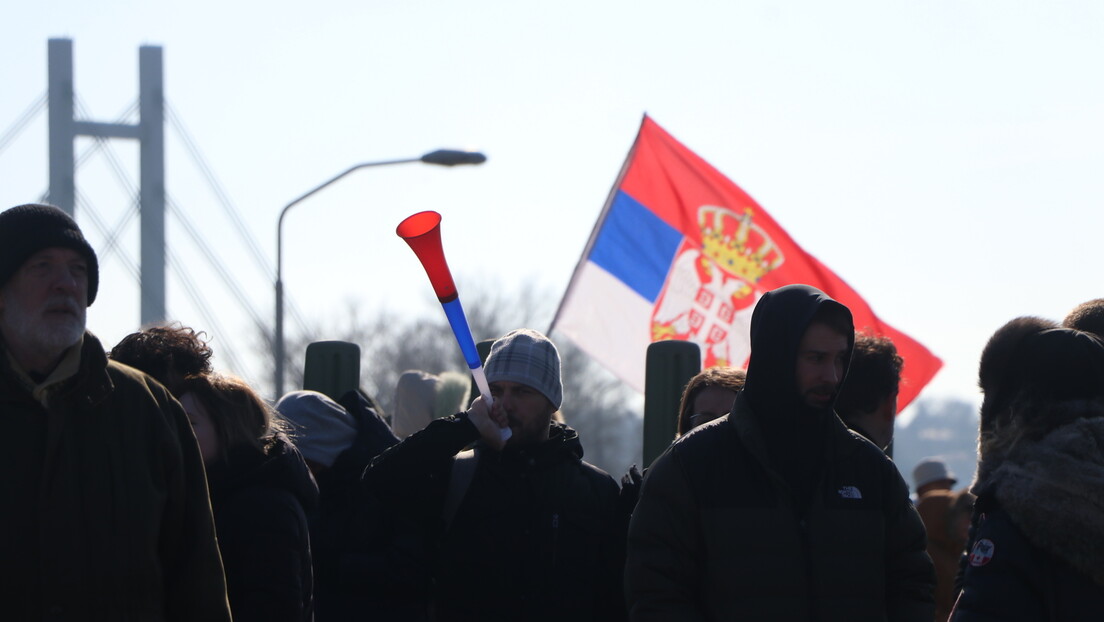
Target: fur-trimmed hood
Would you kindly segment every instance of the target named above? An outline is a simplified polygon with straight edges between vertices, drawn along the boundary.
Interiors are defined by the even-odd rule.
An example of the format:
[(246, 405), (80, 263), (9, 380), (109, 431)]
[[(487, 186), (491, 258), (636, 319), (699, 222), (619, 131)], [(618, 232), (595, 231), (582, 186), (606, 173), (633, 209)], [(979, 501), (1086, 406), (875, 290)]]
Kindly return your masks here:
[(1104, 585), (1104, 441), (1104, 398), (1090, 401), (1081, 400), (1047, 404), (1046, 419), (1069, 421), (1033, 441), (1028, 417), (1015, 417), (1007, 427), (982, 435), (979, 468), (972, 490), (977, 495), (992, 494), (1032, 544), (1061, 558), (1098, 583)]

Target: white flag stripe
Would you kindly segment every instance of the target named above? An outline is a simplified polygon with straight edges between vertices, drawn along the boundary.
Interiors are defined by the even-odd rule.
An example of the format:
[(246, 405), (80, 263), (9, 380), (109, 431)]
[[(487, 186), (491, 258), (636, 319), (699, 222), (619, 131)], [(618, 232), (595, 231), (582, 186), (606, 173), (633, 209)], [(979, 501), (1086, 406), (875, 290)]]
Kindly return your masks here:
[(599, 361), (618, 377), (639, 392), (644, 392), (647, 347), (651, 342), (650, 321), (653, 305), (619, 280), (603, 269), (588, 261), (582, 266), (565, 297), (555, 328), (595, 359)]

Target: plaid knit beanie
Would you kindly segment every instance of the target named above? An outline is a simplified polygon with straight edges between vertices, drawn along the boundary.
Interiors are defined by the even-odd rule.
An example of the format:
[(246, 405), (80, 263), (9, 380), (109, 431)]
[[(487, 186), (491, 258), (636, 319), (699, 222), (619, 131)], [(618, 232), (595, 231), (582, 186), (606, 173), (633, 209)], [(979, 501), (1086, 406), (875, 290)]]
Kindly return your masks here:
[(0, 286), (6, 285), (16, 272), (30, 256), (46, 248), (61, 247), (75, 250), (84, 256), (88, 265), (87, 304), (91, 305), (95, 299), (98, 287), (98, 263), (96, 255), (74, 220), (62, 210), (54, 206), (39, 204), (25, 204), (0, 212)]
[(560, 358), (556, 347), (542, 333), (529, 329), (517, 329), (496, 340), (492, 346), (485, 365), (485, 372), (488, 382), (506, 381), (515, 382), (529, 386), (537, 390), (549, 399), (556, 409), (560, 408), (562, 400), (562, 386), (560, 374)]

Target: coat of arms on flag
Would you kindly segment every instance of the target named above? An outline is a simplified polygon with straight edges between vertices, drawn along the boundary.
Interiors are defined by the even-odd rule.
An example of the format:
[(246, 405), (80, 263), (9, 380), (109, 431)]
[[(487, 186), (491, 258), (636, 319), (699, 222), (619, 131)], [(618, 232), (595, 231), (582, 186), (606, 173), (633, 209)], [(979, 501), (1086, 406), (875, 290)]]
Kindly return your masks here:
[(552, 329), (557, 329), (635, 389), (644, 392), (646, 347), (652, 342), (670, 339), (692, 340), (701, 347), (704, 367), (719, 365), (744, 366), (750, 353), (749, 323), (754, 305), (764, 292), (795, 282), (815, 286), (851, 309), (857, 330), (891, 338), (905, 362), (898, 406), (905, 407), (941, 367), (941, 361), (913, 339), (881, 321), (859, 295), (823, 264), (800, 248), (766, 211), (739, 187), (645, 116), (636, 140), (595, 227), (553, 321)]
[(651, 318), (652, 341), (671, 339), (694, 341), (703, 349), (703, 367), (722, 365), (740, 366), (750, 353), (733, 332), (747, 329), (747, 324), (737, 318), (751, 320), (737, 314), (752, 308), (757, 299), (755, 285), (764, 275), (783, 265), (784, 257), (773, 244), (769, 235), (754, 222), (753, 210), (749, 207), (739, 214), (723, 207), (708, 205), (698, 208), (698, 221), (702, 241), (700, 245), (685, 239), (677, 252)]

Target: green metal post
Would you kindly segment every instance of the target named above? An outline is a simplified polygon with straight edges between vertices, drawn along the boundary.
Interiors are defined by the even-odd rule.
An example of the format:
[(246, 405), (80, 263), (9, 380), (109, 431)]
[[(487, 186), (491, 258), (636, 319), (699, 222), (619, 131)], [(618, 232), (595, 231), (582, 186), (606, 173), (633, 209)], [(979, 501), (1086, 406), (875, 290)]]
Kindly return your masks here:
[(303, 389), (322, 392), (335, 401), (347, 392), (360, 388), (360, 348), (357, 344), (341, 341), (320, 341), (308, 344), (305, 356)]
[(681, 393), (690, 379), (701, 371), (701, 357), (700, 348), (696, 343), (678, 340), (669, 340), (652, 343), (647, 347), (646, 365), (643, 443), (643, 463), (648, 466), (666, 449), (675, 438)]

